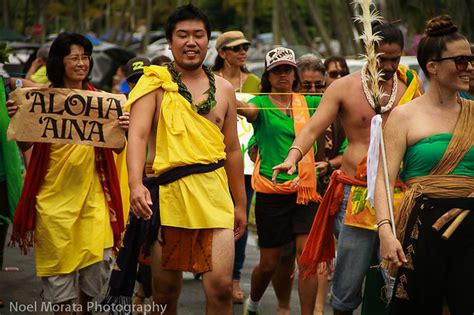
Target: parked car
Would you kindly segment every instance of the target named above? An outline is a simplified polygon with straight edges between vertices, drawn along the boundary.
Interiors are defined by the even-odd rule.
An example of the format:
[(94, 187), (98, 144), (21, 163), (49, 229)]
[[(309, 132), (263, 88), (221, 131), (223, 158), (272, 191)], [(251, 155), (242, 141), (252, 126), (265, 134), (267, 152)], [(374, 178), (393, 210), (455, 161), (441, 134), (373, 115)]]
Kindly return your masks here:
[[(404, 65), (420, 74), (421, 69), (418, 63), (416, 56), (402, 56), (400, 60), (400, 65)], [(360, 58), (358, 59), (346, 59), (349, 69), (351, 73), (360, 70), (365, 62), (365, 59)]]
[(41, 45), (37, 43), (17, 42), (9, 42), (8, 44), (11, 48), (9, 58), (9, 62), (2, 65), (4, 73), (9, 76), (14, 77), (24, 77), (27, 71), (36, 57), (36, 53)]
[(91, 74), (91, 83), (96, 87), (103, 90), (109, 91), (112, 89), (113, 77), (120, 66), (127, 63), (128, 60), (136, 56), (135, 52), (122, 48), (119, 46), (111, 43), (101, 42), (100, 44), (94, 45), (92, 54), (94, 65)]

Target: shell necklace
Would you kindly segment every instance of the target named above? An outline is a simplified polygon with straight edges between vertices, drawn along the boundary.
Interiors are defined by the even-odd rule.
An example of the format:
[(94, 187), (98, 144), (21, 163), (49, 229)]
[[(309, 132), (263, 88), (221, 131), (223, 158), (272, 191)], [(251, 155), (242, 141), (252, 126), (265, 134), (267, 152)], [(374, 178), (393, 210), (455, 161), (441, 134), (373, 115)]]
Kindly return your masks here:
[[(367, 100), (372, 108), (377, 112), (377, 106), (371, 93), (368, 87), (367, 69), (368, 63), (364, 63), (363, 67), (361, 71), (361, 79), (364, 92)], [(391, 94), (389, 100), (385, 106), (380, 106), (380, 114), (389, 111), (394, 105), (397, 93), (398, 86), (398, 82), (396, 73), (394, 73), (392, 80), (392, 89)]]

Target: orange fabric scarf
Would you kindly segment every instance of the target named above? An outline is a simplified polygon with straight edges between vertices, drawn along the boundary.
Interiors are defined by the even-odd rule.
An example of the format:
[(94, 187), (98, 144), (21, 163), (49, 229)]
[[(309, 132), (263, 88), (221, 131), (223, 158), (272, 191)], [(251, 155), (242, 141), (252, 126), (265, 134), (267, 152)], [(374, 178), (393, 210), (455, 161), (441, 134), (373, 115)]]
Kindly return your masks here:
[[(254, 168), (254, 172), (252, 178), (252, 187), (257, 192), (271, 194), (288, 194), (297, 193), (297, 204), (302, 204), (306, 205), (310, 202), (318, 202), (321, 200), (321, 196), (316, 192), (316, 175), (314, 155), (314, 151), (312, 147), (298, 163), (298, 175), (300, 179), (300, 184), (296, 187), (292, 187), (293, 180), (291, 180), (275, 185), (269, 180), (260, 174), (260, 155), (257, 156), (257, 160)], [(306, 100), (304, 96), (294, 93), (292, 96), (292, 111), (294, 119), (294, 125), (295, 137), (297, 136), (306, 123), (310, 118)]]

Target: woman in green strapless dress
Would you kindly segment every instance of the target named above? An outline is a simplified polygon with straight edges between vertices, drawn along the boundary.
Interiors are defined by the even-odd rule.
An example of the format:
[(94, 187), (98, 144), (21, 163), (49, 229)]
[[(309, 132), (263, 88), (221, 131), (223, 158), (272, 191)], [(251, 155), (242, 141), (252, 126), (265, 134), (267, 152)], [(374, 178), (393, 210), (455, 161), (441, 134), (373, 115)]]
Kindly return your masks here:
[[(473, 195), (474, 189), (474, 102), (460, 99), (458, 93), (469, 88), (469, 76), (474, 70), (474, 61), (469, 44), (465, 37), (457, 32), (457, 27), (449, 16), (440, 16), (429, 21), (417, 52), (418, 62), (431, 84), (426, 94), (405, 105), (393, 110), (384, 128), (390, 188), (391, 193), (402, 162), (403, 166), (400, 177), (407, 185), (404, 200), (396, 216), (397, 236), (392, 233), (382, 168), (379, 169), (375, 195), (375, 205), (379, 227), (382, 257), (390, 263), (392, 273), (397, 275), (390, 306), (390, 314), (442, 314), (444, 300), (448, 305), (451, 315), (462, 314), (474, 314), (474, 291), (472, 287), (474, 280), (474, 203)], [(442, 221), (449, 215), (453, 221), (458, 214), (457, 220), (461, 222), (450, 236), (446, 231), (451, 223), (448, 219), (443, 226)]]

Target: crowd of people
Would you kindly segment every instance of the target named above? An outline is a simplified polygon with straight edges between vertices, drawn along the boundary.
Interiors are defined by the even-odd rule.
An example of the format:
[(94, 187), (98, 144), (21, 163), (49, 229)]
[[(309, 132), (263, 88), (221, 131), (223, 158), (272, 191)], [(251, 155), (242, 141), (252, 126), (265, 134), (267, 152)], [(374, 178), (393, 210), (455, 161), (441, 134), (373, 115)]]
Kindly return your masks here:
[[(112, 149), (80, 144), (16, 142), (6, 140), (6, 128), (20, 107), (0, 89), (0, 267), (9, 224), (14, 223), (10, 243), (19, 245), (23, 252), (34, 246), (37, 271), (46, 300), (61, 307), (57, 314), (70, 314), (72, 304), (76, 313), (86, 314), (89, 301), (100, 298), (102, 303), (144, 305), (146, 299), (165, 308), (152, 309), (152, 313), (177, 314), (183, 271), (202, 279), (207, 314), (231, 314), (235, 303), (244, 303), (244, 314), (263, 314), (260, 304), (271, 281), (278, 303), (272, 313), (290, 314), (293, 279), (297, 279), (301, 315), (323, 315), (329, 289), (334, 315), (352, 314), (362, 303), (362, 314), (441, 314), (446, 305), (452, 315), (474, 314), (472, 291), (474, 256), (474, 122), (474, 55), (468, 39), (459, 33), (453, 20), (444, 14), (429, 21), (417, 51), (418, 62), (430, 84), (425, 93), (415, 71), (399, 64), (405, 42), (401, 31), (395, 25), (380, 20), (372, 24), (372, 31), (381, 38), (375, 45), (379, 79), (368, 76), (367, 65), (351, 74), (344, 58), (336, 55), (322, 61), (312, 53), (296, 58), (294, 50), (277, 46), (266, 53), (264, 72), (260, 78), (248, 71), (246, 63), (250, 42), (240, 30), (224, 32), (216, 41), (217, 58), (212, 68), (203, 65), (211, 32), (210, 19), (193, 4), (178, 7), (168, 18), (164, 29), (174, 60), (160, 56), (151, 60), (137, 56), (117, 70), (113, 92), (128, 95), (123, 114), (116, 119), (127, 138), (123, 147)], [(43, 47), (25, 79), (11, 79), (12, 88), (33, 87), (97, 91), (89, 82), (93, 64), (91, 41), (77, 33), (61, 33), (49, 47)], [(242, 277), (252, 199), (254, 207), (260, 257), (249, 280)], [(367, 171), (369, 144), (374, 136), (373, 116), (381, 116), (383, 131), (382, 159), (375, 175)], [(237, 127), (240, 120), (252, 125), (253, 135), (243, 153)], [(366, 201), (371, 181), (375, 181), (375, 207)], [(374, 99), (371, 80), (378, 80), (382, 97)], [(241, 281), (250, 282), (250, 292), (242, 291)], [(392, 203), (395, 208), (395, 222), (391, 219)]]

